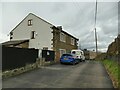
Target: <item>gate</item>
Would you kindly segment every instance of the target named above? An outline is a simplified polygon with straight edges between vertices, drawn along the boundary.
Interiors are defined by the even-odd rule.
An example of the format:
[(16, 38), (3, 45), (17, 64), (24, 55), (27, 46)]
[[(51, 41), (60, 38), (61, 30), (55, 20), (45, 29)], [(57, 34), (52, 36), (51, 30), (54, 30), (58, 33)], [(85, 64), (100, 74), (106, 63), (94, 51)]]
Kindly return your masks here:
[(42, 50), (42, 58), (45, 58), (45, 61), (54, 61), (55, 57), (55, 52), (50, 50)]

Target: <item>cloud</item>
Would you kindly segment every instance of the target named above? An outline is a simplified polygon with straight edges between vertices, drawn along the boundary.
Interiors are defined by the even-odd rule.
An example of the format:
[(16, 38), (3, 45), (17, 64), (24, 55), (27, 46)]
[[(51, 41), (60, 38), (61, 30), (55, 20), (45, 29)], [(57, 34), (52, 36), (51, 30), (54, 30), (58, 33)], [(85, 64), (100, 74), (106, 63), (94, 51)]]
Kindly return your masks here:
[[(58, 25), (62, 25), (64, 30), (71, 34), (80, 39), (80, 43), (82, 48), (84, 49), (85, 48), (93, 50), (93, 49), (95, 50), (94, 28), (94, 22), (95, 6), (95, 2), (53, 2), (40, 2), (34, 3), (36, 2), (27, 3), (29, 2), (13, 3), (5, 3), (7, 2), (3, 3), (3, 33), (6, 34), (14, 28), (29, 12), (31, 12), (48, 21), (57, 26)], [(105, 51), (110, 43), (112, 42), (117, 35), (118, 31), (118, 11), (117, 2), (98, 2), (97, 24), (97, 26), (98, 44), (99, 50)]]
[(67, 8), (66, 3), (61, 2), (61, 3), (56, 2), (54, 5), (53, 9), (52, 7), (52, 12), (53, 12), (57, 14), (58, 14), (65, 11), (63, 10)]

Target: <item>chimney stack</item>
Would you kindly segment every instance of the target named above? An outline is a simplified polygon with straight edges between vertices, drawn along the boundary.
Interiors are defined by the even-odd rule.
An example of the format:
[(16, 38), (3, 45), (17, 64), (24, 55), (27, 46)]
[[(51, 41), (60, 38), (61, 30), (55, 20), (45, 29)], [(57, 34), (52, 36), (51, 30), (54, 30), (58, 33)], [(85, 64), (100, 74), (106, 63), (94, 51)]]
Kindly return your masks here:
[(58, 26), (56, 27), (60, 30), (62, 30), (62, 26)]

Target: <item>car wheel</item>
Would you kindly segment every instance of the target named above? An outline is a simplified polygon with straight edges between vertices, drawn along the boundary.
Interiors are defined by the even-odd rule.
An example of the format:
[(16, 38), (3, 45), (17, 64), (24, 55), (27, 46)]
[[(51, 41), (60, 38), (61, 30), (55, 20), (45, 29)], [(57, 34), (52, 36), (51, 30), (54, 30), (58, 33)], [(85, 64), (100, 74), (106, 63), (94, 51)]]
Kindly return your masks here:
[(73, 64), (71, 65), (75, 65), (75, 61), (71, 63)]
[(62, 62), (59, 63), (64, 64)]

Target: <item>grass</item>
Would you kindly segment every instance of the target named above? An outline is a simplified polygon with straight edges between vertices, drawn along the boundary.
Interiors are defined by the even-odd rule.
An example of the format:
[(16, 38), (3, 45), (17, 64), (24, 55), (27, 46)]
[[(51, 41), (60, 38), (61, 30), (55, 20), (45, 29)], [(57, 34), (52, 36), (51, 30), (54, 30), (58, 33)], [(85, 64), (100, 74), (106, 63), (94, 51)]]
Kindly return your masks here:
[(117, 61), (109, 60), (103, 60), (103, 64), (104, 64), (112, 80), (115, 88), (120, 88), (120, 65), (118, 65)]

